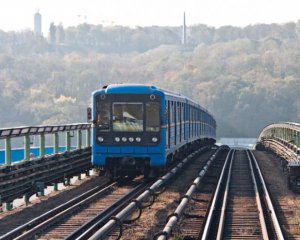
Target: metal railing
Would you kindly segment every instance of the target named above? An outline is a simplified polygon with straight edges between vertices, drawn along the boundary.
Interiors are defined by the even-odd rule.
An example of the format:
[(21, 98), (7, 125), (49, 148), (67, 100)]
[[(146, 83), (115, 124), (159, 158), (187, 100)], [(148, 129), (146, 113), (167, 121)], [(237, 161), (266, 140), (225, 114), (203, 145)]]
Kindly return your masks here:
[(300, 124), (298, 123), (293, 123), (288, 122), (284, 123), (274, 123), (267, 126), (262, 130), (259, 136), (258, 140), (259, 144), (270, 140), (275, 141), (284, 145), (288, 149), (293, 151), (296, 155), (300, 155)]
[(77, 147), (74, 148), (81, 149), (82, 147), (82, 131), (86, 131), (86, 146), (90, 147), (91, 143), (90, 139), (91, 133), (90, 134), (91, 124), (87, 123), (74, 123), (76, 124), (56, 125), (27, 126), (11, 128), (6, 128), (0, 129), (0, 140), (5, 140), (5, 159), (4, 163), (7, 167), (12, 164), (12, 158), (11, 154), (12, 150), (12, 139), (20, 137), (24, 137), (24, 160), (30, 160), (30, 147), (31, 143), (30, 136), (39, 136), (39, 157), (45, 157), (45, 135), (53, 135), (53, 154), (59, 153), (59, 133), (66, 132), (65, 141), (65, 150), (70, 152), (71, 148), (71, 138), (75, 135), (74, 132), (77, 131)]
[[(92, 168), (90, 160), (91, 151), (90, 147), (91, 143), (90, 139), (91, 135), (91, 124), (87, 123), (74, 123), (76, 124), (56, 125), (32, 126), (27, 126), (12, 128), (4, 128), (0, 129), (0, 142), (5, 141), (5, 153), (1, 152), (1, 156), (5, 158), (0, 161), (0, 212), (4, 202), (7, 210), (11, 209), (13, 200), (19, 198), (23, 195), (26, 203), (31, 195), (39, 192), (44, 196), (44, 188), (53, 184), (56, 191), (58, 182), (63, 182), (68, 183), (71, 177), (77, 174), (80, 179), (80, 173), (84, 172), (88, 175), (88, 170)], [(17, 160), (11, 157), (19, 149), (12, 149), (12, 143), (20, 142), (20, 137), (25, 139), (23, 140), (24, 148), (23, 150), (24, 154), (22, 157), (22, 150)], [(31, 147), (32, 141), (32, 136), (37, 136), (39, 139), (38, 149)], [(46, 147), (46, 135), (48, 140), (52, 140), (51, 154)], [(65, 133), (65, 143), (60, 145), (60, 135)], [(77, 146), (71, 146), (72, 138), (76, 135)], [(85, 130), (86, 141), (83, 147), (82, 134)], [(62, 147), (65, 153), (58, 154)], [(33, 156), (33, 152), (38, 152), (38, 154)], [(59, 146), (64, 144), (64, 147)]]

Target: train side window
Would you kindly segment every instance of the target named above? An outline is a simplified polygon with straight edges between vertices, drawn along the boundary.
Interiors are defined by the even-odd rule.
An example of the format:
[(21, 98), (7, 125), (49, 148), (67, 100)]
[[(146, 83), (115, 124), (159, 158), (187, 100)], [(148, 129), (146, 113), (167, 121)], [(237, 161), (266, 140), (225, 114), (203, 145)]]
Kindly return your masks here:
[(110, 129), (110, 115), (111, 117), (110, 110), (110, 103), (101, 101), (100, 100), (97, 104), (96, 111), (97, 111), (96, 118), (96, 127), (101, 131), (109, 131)]
[(174, 120), (173, 119), (173, 103), (174, 102), (170, 101), (170, 111), (169, 115), (170, 119), (170, 123), (172, 124)]
[(188, 119), (188, 123), (189, 127), (188, 126), (189, 131), (189, 135), (188, 133), (190, 139), (191, 135), (191, 107), (192, 106), (188, 105), (188, 117), (189, 115)]
[(183, 119), (182, 117), (183, 121), (183, 138), (185, 141), (186, 137), (186, 121), (185, 123), (186, 119), (186, 105), (187, 104), (183, 103)]
[(193, 107), (191, 106), (190, 116), (191, 124), (191, 137), (193, 137)]
[(176, 102), (173, 102), (173, 109), (174, 117), (174, 121), (172, 122), (176, 123), (177, 122), (176, 115), (176, 111), (177, 113), (176, 108)]
[(168, 117), (167, 126), (168, 126), (167, 128), (166, 137), (168, 148), (170, 148), (170, 132), (171, 116), (171, 104), (169, 100), (168, 102), (168, 106), (167, 104), (168, 110)]
[(164, 114), (163, 118), (164, 116), (164, 120), (167, 124), (168, 120), (168, 101), (165, 101), (165, 105)]

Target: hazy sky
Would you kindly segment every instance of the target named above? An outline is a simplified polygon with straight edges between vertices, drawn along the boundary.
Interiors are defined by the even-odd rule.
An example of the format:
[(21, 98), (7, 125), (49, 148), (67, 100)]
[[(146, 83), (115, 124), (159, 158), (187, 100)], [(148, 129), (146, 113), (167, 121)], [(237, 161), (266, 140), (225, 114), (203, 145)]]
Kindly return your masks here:
[(224, 25), (243, 26), (260, 23), (282, 23), (300, 20), (300, 0), (193, 0), (92, 0), (3, 0), (0, 4), (0, 29), (5, 31), (14, 30), (33, 29), (33, 15), (38, 8), (42, 15), (43, 31), (44, 35), (48, 34), (49, 25), (52, 21), (57, 24), (61, 21), (65, 27), (85, 22), (96, 24), (103, 24), (107, 25), (114, 24), (130, 26), (149, 26), (153, 25), (166, 26), (177, 26), (182, 25), (182, 20), (183, 12), (186, 11), (186, 19), (187, 25), (202, 23), (211, 26), (219, 27)]

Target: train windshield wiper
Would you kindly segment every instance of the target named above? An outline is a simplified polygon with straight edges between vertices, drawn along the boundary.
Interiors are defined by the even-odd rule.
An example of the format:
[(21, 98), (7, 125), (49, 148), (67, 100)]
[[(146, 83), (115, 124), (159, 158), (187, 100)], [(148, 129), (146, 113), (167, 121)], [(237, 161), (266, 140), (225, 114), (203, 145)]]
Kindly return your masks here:
[(101, 130), (109, 130), (109, 124), (100, 124), (99, 126), (98, 124), (98, 129)]

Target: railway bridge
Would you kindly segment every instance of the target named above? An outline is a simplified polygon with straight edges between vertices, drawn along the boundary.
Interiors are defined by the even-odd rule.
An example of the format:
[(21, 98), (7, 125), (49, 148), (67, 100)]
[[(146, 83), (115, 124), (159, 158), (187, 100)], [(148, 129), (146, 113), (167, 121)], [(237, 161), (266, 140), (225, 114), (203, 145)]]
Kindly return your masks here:
[[(84, 172), (88, 177), (92, 168), (91, 161), (91, 124), (87, 123), (73, 123), (75, 124), (59, 125), (30, 126), (0, 129), (0, 145), (4, 149), (0, 151), (0, 203), (2, 208), (7, 210), (12, 210), (14, 199), (23, 198), (26, 204), (33, 194), (43, 197), (46, 186), (53, 186), (56, 191), (58, 183), (69, 184), (72, 177), (76, 176), (80, 179)], [(261, 132), (258, 138), (256, 146), (257, 151), (266, 150), (278, 156), (284, 169), (288, 172), (288, 179), (289, 187), (295, 191), (299, 191), (300, 181), (300, 124), (296, 123), (277, 123), (266, 126)], [(215, 153), (204, 166), (203, 170), (199, 172), (198, 179), (191, 185), (192, 191), (189, 190), (182, 199), (184, 206), (191, 200), (193, 191), (197, 192), (195, 187), (201, 183), (201, 179), (212, 164), (218, 153)], [(163, 237), (171, 233), (183, 211), (184, 207), (180, 204), (178, 207), (180, 212), (176, 212), (167, 219), (174, 221), (171, 224), (166, 226), (166, 232), (162, 232), (158, 235), (160, 239), (166, 239)], [(159, 183), (153, 183), (155, 187), (166, 184), (162, 182), (171, 178), (167, 173), (167, 177), (162, 177)], [(154, 189), (148, 188), (147, 196), (153, 194)], [(135, 208), (141, 207), (140, 203), (134, 199)], [(14, 146), (21, 143), (24, 147), (16, 149)], [(238, 153), (236, 162), (245, 153)], [(205, 221), (210, 221), (204, 218), (203, 228)], [(277, 222), (276, 229), (280, 229)], [(240, 147), (235, 151), (241, 151)], [(100, 229), (97, 233), (104, 231)], [(287, 232), (285, 236), (289, 236)], [(251, 155), (247, 153), (248, 157)]]

